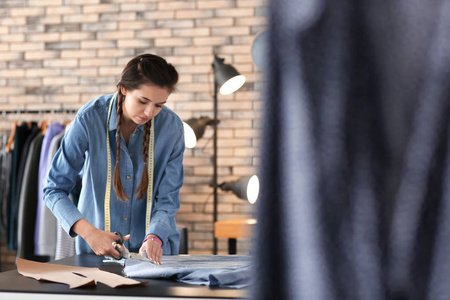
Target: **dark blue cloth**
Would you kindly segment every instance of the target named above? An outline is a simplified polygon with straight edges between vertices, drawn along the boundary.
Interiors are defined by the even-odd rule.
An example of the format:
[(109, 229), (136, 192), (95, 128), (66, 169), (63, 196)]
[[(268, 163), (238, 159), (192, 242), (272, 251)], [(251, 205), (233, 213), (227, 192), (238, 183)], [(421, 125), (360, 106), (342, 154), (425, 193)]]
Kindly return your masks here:
[(450, 294), (450, 183), (449, 110), (450, 96), (450, 2), (421, 0), (380, 1), (376, 0), (351, 1), (335, 0), (271, 0), (269, 4), (269, 34), (261, 152), (261, 191), (257, 205), (258, 223), (255, 233), (255, 283), (252, 288), (252, 299), (447, 299)]

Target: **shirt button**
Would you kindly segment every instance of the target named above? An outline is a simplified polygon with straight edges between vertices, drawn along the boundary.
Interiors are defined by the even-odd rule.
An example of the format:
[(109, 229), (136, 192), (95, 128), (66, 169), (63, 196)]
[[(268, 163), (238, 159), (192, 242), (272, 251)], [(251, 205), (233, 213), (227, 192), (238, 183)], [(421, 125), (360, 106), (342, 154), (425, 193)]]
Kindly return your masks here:
[(134, 133), (132, 134), (133, 138), (136, 134)]
[(124, 217), (123, 220), (126, 221), (127, 221), (127, 217)]
[(130, 153), (130, 157), (133, 157), (133, 153)]
[(127, 179), (131, 179), (131, 176), (129, 175), (126, 176)]

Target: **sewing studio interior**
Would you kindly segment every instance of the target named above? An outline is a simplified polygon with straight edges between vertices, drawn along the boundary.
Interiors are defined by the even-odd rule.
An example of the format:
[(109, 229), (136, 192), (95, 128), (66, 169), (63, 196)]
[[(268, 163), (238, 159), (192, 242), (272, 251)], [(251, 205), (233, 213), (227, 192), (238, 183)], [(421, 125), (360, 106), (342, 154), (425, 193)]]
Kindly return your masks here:
[(450, 292), (450, 131), (450, 6), (447, 1), (307, 0), (0, 0), (0, 299), (94, 299), (109, 297), (168, 299), (335, 300), (380, 300), (447, 299)]

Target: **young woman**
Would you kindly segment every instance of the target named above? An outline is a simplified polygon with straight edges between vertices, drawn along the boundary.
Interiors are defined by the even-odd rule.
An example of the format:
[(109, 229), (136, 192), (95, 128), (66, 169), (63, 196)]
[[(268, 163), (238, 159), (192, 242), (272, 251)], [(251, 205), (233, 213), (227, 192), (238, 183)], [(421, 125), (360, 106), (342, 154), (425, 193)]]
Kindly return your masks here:
[[(176, 229), (175, 216), (179, 208), (179, 191), (183, 182), (183, 174), (184, 134), (182, 122), (176, 114), (164, 105), (173, 91), (178, 80), (178, 74), (174, 67), (159, 56), (147, 54), (134, 57), (124, 68), (115, 94), (101, 96), (90, 101), (80, 109), (62, 141), (61, 146), (54, 158), (48, 174), (48, 182), (44, 190), (44, 201), (69, 235), (76, 238), (76, 254), (91, 253), (119, 258), (119, 253), (114, 248), (113, 243), (119, 239), (113, 232), (121, 232), (125, 237), (125, 245), (132, 252), (144, 253), (157, 263), (161, 263), (161, 255), (166, 254), (178, 254), (179, 236)], [(77, 174), (82, 174), (82, 187), (77, 208), (67, 196), (75, 185)]]

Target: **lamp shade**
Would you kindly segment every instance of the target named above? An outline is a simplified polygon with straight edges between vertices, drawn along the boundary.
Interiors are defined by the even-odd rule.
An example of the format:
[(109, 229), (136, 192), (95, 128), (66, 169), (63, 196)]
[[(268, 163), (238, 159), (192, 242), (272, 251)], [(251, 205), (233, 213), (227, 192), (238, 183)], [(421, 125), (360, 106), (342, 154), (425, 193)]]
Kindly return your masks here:
[(242, 177), (235, 181), (231, 182), (224, 182), (218, 186), (224, 191), (232, 191), (238, 198), (246, 200), (253, 204), (256, 202), (259, 195), (259, 178), (255, 175), (251, 175), (253, 176), (248, 176)]
[(214, 124), (214, 120), (208, 117), (204, 116), (203, 116), (199, 118), (193, 118), (186, 120), (188, 121), (183, 122), (184, 128), (185, 140), (185, 144), (187, 148), (193, 148), (195, 147), (197, 142), (204, 134), (206, 127), (206, 126)]
[(268, 57), (268, 31), (266, 30), (261, 32), (257, 34), (252, 44), (251, 51), (252, 60), (253, 60), (256, 65), (257, 66), (262, 70), (266, 70), (267, 68), (266, 63), (267, 65)]
[(225, 95), (231, 94), (237, 90), (242, 87), (245, 82), (246, 78), (242, 75), (232, 66), (228, 64), (224, 64), (224, 59), (215, 56), (213, 61), (214, 77), (219, 89), (220, 94)]

